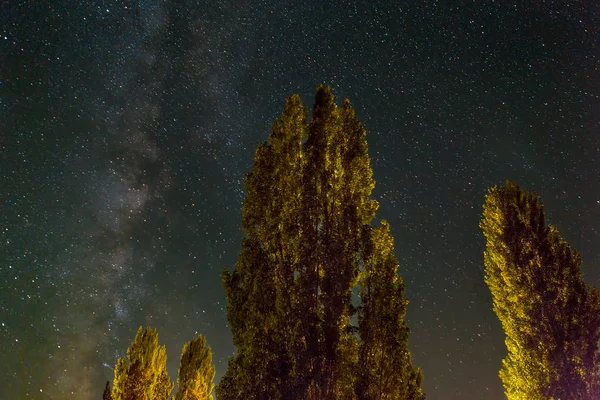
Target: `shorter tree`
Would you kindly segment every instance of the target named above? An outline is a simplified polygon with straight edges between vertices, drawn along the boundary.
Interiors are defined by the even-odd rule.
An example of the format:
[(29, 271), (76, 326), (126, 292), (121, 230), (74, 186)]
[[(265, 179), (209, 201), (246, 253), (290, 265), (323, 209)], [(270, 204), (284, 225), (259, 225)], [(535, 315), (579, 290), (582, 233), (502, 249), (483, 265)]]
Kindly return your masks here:
[(215, 366), (212, 363), (212, 353), (203, 335), (198, 335), (195, 339), (185, 344), (182, 351), (178, 379), (178, 390), (174, 400), (213, 400), (212, 392), (214, 387)]
[(495, 186), (487, 193), (481, 225), (486, 241), (484, 257), (485, 280), (492, 294), (494, 310), (503, 326), (506, 336), (507, 356), (504, 360), (500, 375), (508, 399), (546, 400), (551, 399), (597, 399), (597, 382), (599, 361), (598, 342), (600, 338), (600, 304), (597, 290), (589, 287), (582, 280), (580, 268), (581, 260), (577, 251), (569, 246), (555, 227), (546, 224), (543, 205), (538, 195), (525, 191), (509, 181), (504, 187)]
[(422, 370), (414, 368), (408, 346), (409, 330), (404, 321), (407, 302), (404, 296), (405, 288), (403, 280), (397, 273), (400, 264), (394, 254), (394, 243), (389, 224), (383, 219), (380, 226), (373, 227), (365, 232), (366, 244), (363, 256), (364, 269), (360, 275), (359, 284), (359, 294), (362, 303), (359, 308), (358, 317), (358, 330), (361, 340), (359, 344), (356, 393), (361, 400), (387, 399), (392, 400), (424, 400), (425, 396), (421, 388)]
[(112, 400), (110, 384), (109, 380), (108, 382), (107, 380), (103, 394), (103, 400)]
[(169, 377), (166, 368), (166, 346), (160, 346), (158, 340), (158, 332), (154, 329), (140, 327), (133, 342), (127, 351), (127, 358), (119, 358), (114, 371), (114, 379), (112, 393), (112, 400), (167, 400), (174, 386)]

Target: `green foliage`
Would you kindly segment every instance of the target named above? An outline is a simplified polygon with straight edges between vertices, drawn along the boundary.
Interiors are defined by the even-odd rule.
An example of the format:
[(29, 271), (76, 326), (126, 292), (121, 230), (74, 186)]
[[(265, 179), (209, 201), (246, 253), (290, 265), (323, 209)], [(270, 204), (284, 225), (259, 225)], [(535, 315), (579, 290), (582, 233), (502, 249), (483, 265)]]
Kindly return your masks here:
[[(307, 122), (306, 110), (297, 94), (288, 98), (281, 117), (273, 125), (269, 140), (258, 147), (252, 168), (245, 180), (247, 195), (243, 205), (242, 227), (246, 233), (234, 272), (223, 271), (223, 283), (229, 303), (228, 318), (238, 353), (230, 360), (228, 370), (216, 389), (217, 399), (362, 399), (357, 393), (359, 352), (375, 351), (372, 346), (383, 346), (390, 351), (381, 363), (401, 368), (384, 374), (399, 387), (385, 386), (395, 393), (415, 392), (415, 400), (420, 398), (420, 374), (413, 370), (407, 346), (408, 331), (403, 323), (405, 306), (403, 282), (396, 274), (397, 262), (390, 264), (373, 263), (370, 274), (378, 277), (381, 284), (380, 305), (396, 307), (386, 311), (391, 318), (373, 314), (363, 320), (372, 325), (378, 323), (387, 324), (383, 330), (396, 338), (390, 341), (382, 334), (376, 335), (367, 343), (362, 342), (351, 322), (356, 311), (351, 302), (352, 292), (365, 265), (365, 251), (370, 244), (371, 222), (379, 205), (369, 197), (374, 186), (364, 126), (358, 121), (348, 99), (338, 108), (329, 88), (321, 86), (317, 90), (310, 123)], [(381, 249), (370, 245), (372, 255)]]
[(158, 332), (154, 329), (140, 327), (133, 342), (127, 351), (127, 358), (119, 358), (115, 367), (112, 394), (112, 400), (167, 400), (175, 384), (171, 382), (166, 369), (166, 351), (165, 346), (158, 346)]
[(297, 298), (293, 266), (297, 262), (300, 230), (299, 216), (302, 170), (302, 141), (305, 136), (305, 109), (297, 95), (288, 99), (281, 120), (274, 122), (269, 145), (263, 144), (257, 150), (253, 169), (246, 177), (247, 197), (244, 203), (242, 225), (246, 233), (234, 274), (224, 271), (223, 283), (229, 303), (228, 316), (232, 329), (234, 343), (238, 349), (238, 355), (230, 361), (228, 370), (216, 390), (217, 398), (241, 398), (246, 399), (263, 398), (280, 399), (282, 387), (293, 384), (295, 371), (292, 360), (303, 351), (297, 335), (299, 321), (292, 318), (297, 312)]
[(198, 337), (184, 345), (182, 352), (178, 376), (178, 391), (174, 400), (213, 400), (212, 392), (214, 387), (213, 381), (215, 374), (215, 368), (212, 362), (212, 353), (210, 347), (206, 344), (206, 340), (204, 336), (198, 334)]
[(581, 278), (579, 254), (564, 241), (555, 227), (546, 225), (543, 204), (535, 194), (524, 191), (510, 181), (504, 187), (493, 187), (486, 196), (481, 227), (486, 238), (486, 247), (484, 255), (485, 280), (492, 294), (494, 310), (501, 322), (506, 335), (507, 356), (504, 360), (500, 375), (508, 399), (546, 400), (551, 399), (597, 399), (598, 381), (598, 341), (600, 337), (600, 305), (598, 293), (585, 285)]
[(360, 296), (363, 302), (358, 314), (359, 330), (361, 340), (358, 356), (358, 369), (357, 392), (359, 398), (367, 400), (384, 399), (404, 399), (419, 400), (424, 398), (420, 385), (422, 378), (422, 372), (412, 367), (411, 356), (407, 349), (407, 344), (409, 331), (404, 322), (405, 309), (408, 301), (404, 299), (404, 281), (397, 275), (398, 261), (394, 254), (394, 244), (387, 221), (382, 221), (381, 225), (368, 231), (368, 244), (363, 256), (365, 266), (360, 279)]

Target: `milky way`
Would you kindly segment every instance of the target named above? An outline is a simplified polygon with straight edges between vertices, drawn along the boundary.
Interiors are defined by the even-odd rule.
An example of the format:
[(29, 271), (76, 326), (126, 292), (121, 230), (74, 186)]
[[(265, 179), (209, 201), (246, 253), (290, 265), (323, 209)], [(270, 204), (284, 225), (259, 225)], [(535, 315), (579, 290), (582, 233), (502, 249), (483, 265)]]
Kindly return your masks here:
[(228, 357), (235, 351), (228, 328), (219, 272), (234, 265), (241, 241), (241, 203), (244, 197), (243, 176), (249, 170), (256, 146), (265, 139), (287, 96), (298, 92), (310, 107), (316, 84), (330, 84), (338, 100), (348, 96), (367, 129), (381, 216), (390, 222), (410, 302), (407, 318), (414, 361), (425, 370), (424, 388), (431, 399), (499, 399), (504, 397), (497, 373), (505, 350), (500, 325), (493, 313), (490, 294), (483, 282), (483, 239), (477, 227), (487, 187), (511, 179), (542, 194), (550, 220), (582, 254), (586, 281), (600, 286), (600, 119), (599, 8), (591, 2), (529, 5), (478, 2), (457, 6), (435, 2), (379, 2), (375, 5), (347, 2), (146, 1), (85, 1), (52, 6), (35, 2), (7, 2), (0, 7), (0, 360), (0, 392), (3, 398), (98, 398), (118, 357), (124, 354), (139, 325), (155, 326), (168, 349), (170, 377), (175, 378), (181, 346), (198, 333), (205, 333), (213, 349), (218, 379), (225, 371)]

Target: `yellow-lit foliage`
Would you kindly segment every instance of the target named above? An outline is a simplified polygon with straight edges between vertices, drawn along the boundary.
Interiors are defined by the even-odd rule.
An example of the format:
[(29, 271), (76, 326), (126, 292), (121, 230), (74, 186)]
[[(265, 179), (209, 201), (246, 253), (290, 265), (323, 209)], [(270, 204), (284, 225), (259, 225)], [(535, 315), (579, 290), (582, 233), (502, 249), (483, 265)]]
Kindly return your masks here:
[(384, 219), (381, 225), (368, 230), (368, 242), (363, 256), (364, 268), (360, 275), (360, 294), (362, 305), (358, 313), (359, 331), (361, 341), (359, 345), (357, 377), (357, 396), (363, 400), (419, 400), (425, 398), (421, 389), (422, 371), (413, 369), (410, 352), (406, 351), (409, 331), (404, 322), (404, 316), (408, 302), (404, 297), (404, 281), (396, 274), (399, 266), (394, 253), (394, 242), (389, 225)]
[(160, 346), (158, 340), (158, 332), (154, 329), (140, 327), (133, 342), (127, 351), (127, 358), (119, 358), (115, 367), (112, 394), (112, 400), (167, 400), (175, 384), (171, 382), (166, 369), (166, 351), (165, 346)]
[(214, 387), (215, 366), (212, 363), (212, 353), (210, 348), (206, 343), (204, 335), (200, 335), (193, 340), (185, 344), (183, 348), (181, 358), (178, 376), (178, 391), (174, 400), (213, 400), (212, 392)]
[(508, 352), (502, 363), (500, 375), (508, 400), (597, 399), (598, 343), (600, 336), (600, 310), (597, 291), (586, 286), (581, 278), (579, 254), (564, 241), (555, 227), (546, 225), (543, 204), (537, 195), (522, 190), (516, 184), (509, 182), (504, 187), (494, 186), (487, 194), (480, 226), (487, 241), (484, 254), (485, 280), (492, 294), (494, 310), (502, 324), (506, 337), (505, 342)]
[[(218, 400), (241, 399), (361, 399), (356, 393), (360, 338), (351, 322), (356, 313), (351, 297), (364, 263), (362, 255), (369, 243), (370, 224), (378, 207), (378, 203), (370, 198), (374, 183), (364, 128), (347, 99), (338, 107), (329, 88), (320, 86), (317, 90), (310, 120), (298, 94), (288, 98), (281, 116), (273, 125), (269, 140), (258, 147), (252, 168), (245, 178), (247, 194), (242, 211), (242, 226), (246, 234), (234, 272), (223, 271), (223, 283), (228, 301), (228, 316), (237, 353), (230, 361), (228, 370), (216, 389)], [(388, 360), (395, 358), (403, 367), (398, 370), (385, 370), (385, 376), (398, 375), (403, 378), (394, 381), (403, 387), (392, 389), (403, 391), (408, 386), (405, 371), (413, 371), (405, 339), (408, 332), (402, 324), (391, 325), (388, 331), (403, 339), (386, 345)], [(386, 276), (395, 292), (386, 294), (394, 299), (380, 305), (400, 303), (390, 313), (398, 312), (393, 321), (401, 321), (404, 316), (404, 286), (396, 275), (397, 264), (386, 266)], [(379, 335), (367, 344), (375, 346), (384, 335)], [(377, 264), (374, 269), (385, 266)]]

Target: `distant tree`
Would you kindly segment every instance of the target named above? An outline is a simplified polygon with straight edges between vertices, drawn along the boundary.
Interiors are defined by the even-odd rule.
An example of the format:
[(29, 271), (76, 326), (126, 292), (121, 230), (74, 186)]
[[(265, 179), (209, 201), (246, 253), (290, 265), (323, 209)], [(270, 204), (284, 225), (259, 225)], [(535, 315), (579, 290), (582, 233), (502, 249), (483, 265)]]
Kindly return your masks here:
[(157, 330), (153, 329), (140, 327), (133, 342), (127, 351), (127, 358), (119, 358), (114, 371), (114, 379), (112, 393), (112, 400), (167, 400), (174, 386), (169, 377), (166, 368), (166, 351), (165, 346), (159, 346)]
[(107, 380), (103, 394), (103, 400), (113, 400), (111, 394), (110, 382), (108, 381)]
[(212, 353), (210, 348), (206, 343), (206, 338), (202, 335), (198, 335), (198, 337), (184, 345), (181, 358), (178, 376), (178, 390), (174, 400), (213, 400), (212, 392), (214, 387), (215, 366), (212, 363)]
[(598, 399), (598, 373), (599, 361), (598, 342), (600, 338), (600, 305), (598, 291), (589, 287), (582, 281), (579, 254), (564, 241), (554, 226), (546, 225), (543, 204), (537, 195), (525, 191), (509, 181), (504, 187), (496, 186), (490, 189), (486, 197), (481, 225), (486, 241), (484, 257), (486, 282), (492, 294), (494, 310), (501, 322), (506, 336), (505, 343), (508, 350), (500, 374), (508, 399), (546, 400), (551, 399)]
[[(338, 108), (329, 88), (321, 86), (317, 90), (310, 123), (307, 122), (306, 110), (297, 94), (288, 98), (281, 118), (275, 121), (268, 142), (258, 146), (252, 168), (245, 178), (247, 194), (242, 211), (242, 226), (246, 234), (234, 272), (223, 271), (223, 283), (228, 301), (228, 316), (237, 353), (229, 362), (229, 368), (216, 389), (217, 399), (357, 399), (357, 373), (360, 347), (365, 354), (382, 346), (383, 335), (375, 335), (368, 344), (362, 342), (351, 322), (356, 310), (352, 304), (352, 293), (365, 266), (364, 253), (369, 245), (370, 224), (379, 205), (369, 197), (374, 186), (364, 127), (356, 117), (348, 99)], [(370, 274), (379, 276), (378, 267), (394, 271), (379, 278), (393, 299), (385, 301), (383, 293), (377, 304), (396, 307), (386, 313), (395, 315), (385, 330), (399, 340), (386, 342), (385, 348), (399, 355), (387, 358), (399, 369), (386, 375), (401, 387), (390, 389), (397, 393), (420, 392), (420, 388), (410, 389), (411, 385), (420, 386), (420, 373), (413, 370), (406, 342), (408, 332), (403, 322), (405, 306), (403, 283), (396, 275), (397, 265), (372, 264)]]

